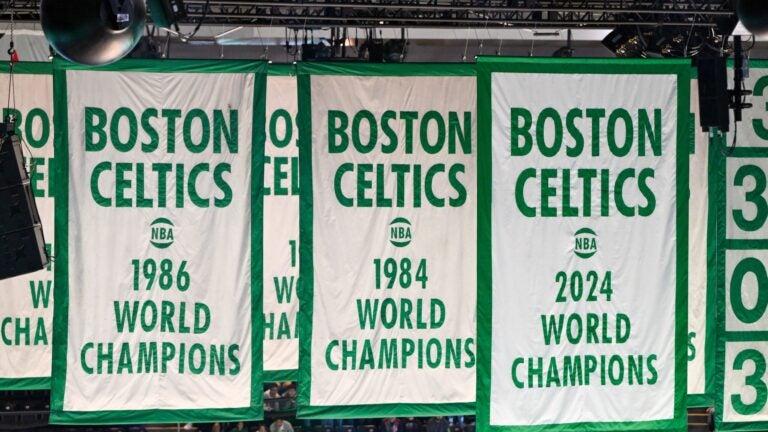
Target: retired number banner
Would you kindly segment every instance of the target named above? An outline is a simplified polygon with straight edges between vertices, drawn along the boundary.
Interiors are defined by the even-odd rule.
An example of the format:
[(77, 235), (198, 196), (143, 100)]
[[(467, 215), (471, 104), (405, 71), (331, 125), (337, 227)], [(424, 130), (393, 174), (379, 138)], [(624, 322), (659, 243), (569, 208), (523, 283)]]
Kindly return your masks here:
[[(716, 134), (712, 152), (717, 173), (712, 178), (711, 188), (718, 190), (717, 209), (718, 274), (717, 305), (718, 305), (716, 375), (717, 396), (716, 415), (718, 430), (739, 431), (763, 431), (768, 429), (768, 100), (768, 60), (750, 61), (750, 77), (745, 80), (746, 88), (753, 91), (751, 102), (755, 107), (744, 111), (744, 120), (736, 125), (731, 118), (731, 133), (726, 135)], [(733, 133), (736, 127), (738, 131), (735, 142)]]
[(480, 125), (479, 134), (479, 339), (478, 422), (483, 430), (578, 431), (631, 430), (685, 431), (687, 278), (688, 140), (690, 65), (681, 61), (650, 61), (481, 58), (478, 63)]
[(297, 294), (299, 266), (298, 254), (299, 226), (299, 188), (298, 127), (296, 116), (298, 109), (297, 86), (294, 65), (270, 65), (267, 86), (266, 108), (267, 116), (267, 129), (265, 157), (264, 212), (264, 309), (264, 381), (284, 381), (297, 379), (299, 341), (298, 337), (297, 316), (299, 303)]
[(310, 418), (346, 418), (388, 416), (424, 416), (473, 413), (475, 396), (476, 224), (475, 106), (476, 84), (473, 65), (355, 65), (299, 64), (301, 123), (300, 159), (301, 171), (301, 336), (299, 416)]
[(61, 62), (55, 63), (58, 167), (55, 340), (52, 391), (51, 422), (65, 424), (97, 424), (230, 421), (256, 419), (262, 417), (262, 381), (261, 202), (266, 64), (258, 62), (125, 61), (93, 70)]
[[(21, 390), (48, 389), (50, 385), (53, 315), (53, 263), (45, 269), (34, 273), (0, 281), (0, 358), (0, 390)], [(47, 251), (51, 254), (54, 237), (54, 202), (52, 193), (55, 182), (51, 180), (54, 151), (53, 144), (53, 87), (50, 63), (30, 63), (22, 62), (14, 65), (12, 93), (17, 95), (10, 108), (2, 109), (2, 119), (13, 114), (16, 118), (16, 133), (23, 141), (23, 150), (31, 187), (43, 226)], [(9, 68), (5, 63), (0, 69), (0, 91), (8, 92), (9, 87)]]

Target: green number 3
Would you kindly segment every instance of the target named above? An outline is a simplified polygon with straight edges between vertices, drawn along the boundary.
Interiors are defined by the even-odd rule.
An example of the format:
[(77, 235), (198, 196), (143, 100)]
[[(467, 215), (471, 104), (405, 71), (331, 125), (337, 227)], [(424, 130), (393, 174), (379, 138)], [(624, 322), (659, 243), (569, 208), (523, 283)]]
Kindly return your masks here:
[(745, 231), (755, 231), (762, 227), (768, 218), (768, 203), (763, 196), (768, 184), (765, 173), (758, 167), (754, 165), (744, 165), (737, 172), (734, 181), (734, 186), (743, 186), (746, 177), (751, 177), (755, 179), (755, 185), (754, 189), (746, 194), (746, 200), (756, 206), (756, 214), (753, 220), (749, 220), (745, 218), (742, 210), (733, 210), (733, 216), (735, 221), (739, 228)]
[(755, 369), (754, 373), (746, 377), (745, 384), (755, 389), (756, 395), (755, 400), (752, 404), (747, 404), (743, 402), (741, 395), (731, 395), (731, 400), (734, 410), (741, 415), (753, 415), (759, 413), (765, 406), (768, 401), (768, 388), (762, 378), (766, 371), (766, 360), (762, 353), (753, 349), (746, 349), (738, 354), (734, 362), (734, 370), (742, 370), (746, 361), (751, 361), (755, 364)]

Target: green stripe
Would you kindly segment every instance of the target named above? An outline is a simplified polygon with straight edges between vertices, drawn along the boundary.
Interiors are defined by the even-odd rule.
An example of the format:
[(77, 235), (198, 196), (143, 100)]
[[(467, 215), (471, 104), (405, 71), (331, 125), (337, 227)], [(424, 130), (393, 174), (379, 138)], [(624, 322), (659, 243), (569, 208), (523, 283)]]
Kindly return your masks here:
[(715, 401), (713, 396), (706, 394), (697, 394), (691, 395), (689, 394), (687, 398), (688, 408), (706, 408), (714, 406)]
[(266, 132), (265, 128), (266, 122), (267, 66), (266, 62), (261, 62), (255, 73), (253, 104), (251, 162), (251, 271), (250, 291), (251, 295), (251, 342), (252, 346), (251, 355), (251, 391), (250, 406), (246, 415), (253, 418), (262, 419), (264, 415), (263, 404), (263, 376), (264, 310), (263, 289), (264, 271), (263, 258), (265, 253), (263, 242), (264, 189)]
[(51, 422), (56, 421), (53, 412), (62, 412), (68, 363), (67, 355), (68, 337), (69, 295), (69, 265), (68, 261), (69, 245), (69, 158), (67, 92), (66, 72), (62, 69), (54, 70), (53, 88), (54, 92), (54, 157), (56, 161), (53, 178), (59, 179), (52, 184), (55, 201), (55, 230), (54, 255), (56, 262), (54, 269), (54, 306), (53, 345), (51, 390)]
[(426, 63), (385, 64), (365, 63), (356, 63), (352, 64), (336, 63), (309, 62), (298, 64), (298, 75), (340, 75), (363, 76), (475, 76), (475, 66), (471, 64), (448, 64)]
[(388, 417), (423, 417), (442, 416), (471, 415), (475, 414), (475, 403), (453, 404), (434, 404), (402, 403), (400, 404), (350, 405), (344, 406), (310, 406), (299, 404), (297, 417), (304, 419), (346, 419)]
[(764, 250), (768, 249), (768, 239), (727, 239), (724, 244), (726, 249), (733, 250)]
[(314, 276), (313, 243), (313, 200), (311, 135), (312, 131), (311, 106), (311, 79), (309, 75), (299, 73), (297, 82), (299, 96), (298, 100), (299, 152), (300, 211), (299, 216), (300, 221), (299, 258), (299, 300), (300, 304), (298, 313), (299, 339), (299, 359), (298, 416), (303, 417), (303, 408), (310, 406), (311, 383), (311, 344), (313, 332), (312, 324), (313, 314)]
[(262, 380), (266, 383), (276, 382), (293, 381), (298, 381), (299, 373), (298, 369), (290, 369), (288, 370), (264, 370)]
[(268, 76), (297, 76), (297, 66), (294, 64), (269, 64), (268, 69)]
[[(490, 68), (495, 72), (515, 72), (559, 74), (632, 74), (655, 75), (677, 75), (686, 79), (690, 79), (690, 59), (652, 59), (582, 58), (565, 58), (517, 57), (513, 58), (496, 56), (490, 57), (480, 56), (477, 61), (478, 68), (484, 67), (484, 71)], [(686, 101), (686, 106), (690, 106), (690, 101)]]
[(21, 390), (49, 390), (51, 387), (51, 381), (50, 377), (35, 377), (31, 378), (0, 378), (0, 391)]
[[(764, 158), (768, 157), (768, 147), (737, 147), (733, 149), (733, 153), (727, 156), (733, 158)], [(724, 148), (731, 146), (731, 142), (724, 142), (723, 144)]]
[[(750, 59), (749, 64), (750, 68), (754, 69), (757, 68), (768, 68), (768, 59)], [(733, 61), (729, 59), (729, 66), (733, 67)]]
[(266, 73), (267, 63), (262, 61), (238, 60), (190, 60), (170, 59), (158, 60), (136, 59), (125, 59), (106, 65), (94, 67), (72, 63), (57, 57), (53, 63), (54, 70), (78, 70), (124, 72), (169, 73)]
[(174, 423), (202, 423), (248, 421), (255, 421), (263, 419), (263, 413), (257, 413), (258, 409), (254, 408), (213, 409), (195, 410), (136, 410), (114, 411), (90, 411), (86, 412), (54, 410), (52, 406), (49, 423), (61, 425), (111, 425), (153, 423), (161, 424)]
[(478, 64), (477, 92), (478, 108), (478, 146), (478, 168), (477, 249), (477, 334), (478, 342), (476, 384), (477, 406), (477, 425), (484, 427), (490, 424), (490, 399), (492, 366), (491, 350), (492, 336), (492, 294), (492, 185), (493, 174), (492, 151), (492, 117), (491, 68), (486, 64)]
[(761, 342), (768, 341), (768, 331), (725, 331), (723, 339), (726, 342)]
[[(14, 73), (22, 74), (43, 75), (51, 75), (53, 71), (52, 63), (48, 62), (19, 62), (14, 64), (13, 69)], [(9, 62), (0, 62), (0, 73), (9, 73), (11, 68)]]

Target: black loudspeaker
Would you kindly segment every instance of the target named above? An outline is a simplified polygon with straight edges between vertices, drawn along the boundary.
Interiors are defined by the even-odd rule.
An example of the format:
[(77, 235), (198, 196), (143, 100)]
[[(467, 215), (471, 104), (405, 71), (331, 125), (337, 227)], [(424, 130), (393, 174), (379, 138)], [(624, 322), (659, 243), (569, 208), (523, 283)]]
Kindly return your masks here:
[(18, 185), (29, 180), (25, 169), (20, 140), (14, 135), (9, 135), (9, 131), (5, 130), (6, 124), (0, 123), (0, 151), (0, 188), (12, 185)]
[(55, 0), (40, 0), (40, 20), (42, 28), (51, 47), (63, 57), (72, 62), (93, 66), (111, 63), (129, 54), (139, 41), (145, 28), (146, 12), (145, 0), (79, 0), (75, 1)]
[(46, 251), (41, 222), (31, 189), (28, 176), (23, 164), (23, 159), (19, 137), (12, 134), (13, 124), (0, 124), (2, 140), (0, 147), (0, 280), (40, 270), (47, 266), (49, 259)]
[(736, 3), (736, 9), (737, 15), (747, 29), (754, 34), (758, 34), (763, 35), (768, 33), (768, 9), (765, 0), (738, 0)]
[(380, 63), (384, 61), (385, 54), (384, 49), (384, 45), (383, 41), (379, 40), (369, 40), (370, 43), (368, 47), (369, 53), (369, 62), (376, 63)]
[(722, 132), (727, 132), (729, 129), (729, 105), (730, 99), (728, 91), (726, 59), (722, 57), (714, 57), (710, 58), (697, 58), (700, 117), (700, 125), (704, 131), (708, 131), (709, 128), (716, 127)]

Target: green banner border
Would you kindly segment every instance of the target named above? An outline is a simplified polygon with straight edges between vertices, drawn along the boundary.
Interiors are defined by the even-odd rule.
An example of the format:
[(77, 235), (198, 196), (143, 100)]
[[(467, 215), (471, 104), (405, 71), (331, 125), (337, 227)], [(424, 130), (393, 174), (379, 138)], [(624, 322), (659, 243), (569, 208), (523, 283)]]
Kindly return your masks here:
[[(53, 71), (52, 62), (31, 62), (21, 61), (13, 64), (13, 73), (16, 74), (43, 75), (52, 75)], [(2, 62), (0, 65), (0, 73), (7, 74), (11, 72), (11, 66), (10, 62)]]
[[(51, 388), (51, 381), (50, 377), (34, 377), (18, 378), (0, 377), (0, 391), (33, 390), (47, 390)], [(19, 62), (14, 64), (13, 71), (14, 75), (52, 75), (52, 67), (51, 63), (41, 62)], [(8, 75), (11, 70), (10, 63), (4, 62), (0, 64), (0, 74)]]
[(402, 403), (335, 406), (318, 406), (311, 403), (311, 370), (314, 281), (313, 250), (313, 209), (312, 158), (311, 75), (381, 76), (390, 77), (431, 76), (475, 76), (475, 64), (433, 64), (429, 63), (387, 64), (358, 63), (352, 64), (328, 63), (299, 63), (298, 68), (299, 114), (300, 213), (300, 261), (299, 294), (300, 302), (299, 313), (300, 357), (299, 374), (298, 417), (305, 419), (322, 419), (427, 416), (470, 415), (475, 413), (475, 403), (439, 404), (424, 404)]
[(269, 76), (297, 76), (297, 65), (293, 64), (275, 64), (269, 63), (267, 71)]
[(299, 374), (298, 369), (288, 369), (284, 370), (264, 370), (262, 377), (263, 383), (283, 382), (290, 381), (294, 382), (298, 380)]
[[(478, 360), (477, 390), (478, 400), (477, 422), (480, 430), (496, 432), (540, 432), (613, 431), (687, 431), (686, 395), (687, 391), (687, 359), (688, 233), (689, 125), (690, 115), (690, 62), (686, 60), (522, 58), (480, 57), (478, 63), (478, 170), (479, 174), (478, 237)], [(677, 232), (675, 354), (675, 399), (672, 419), (640, 422), (598, 422), (521, 426), (490, 426), (492, 314), (492, 241), (491, 220), (492, 152), (491, 74), (499, 72), (566, 74), (632, 74), (677, 75), (678, 114), (676, 152), (677, 156), (677, 179), (676, 228)]]
[[(253, 216), (263, 213), (263, 168), (265, 136), (265, 99), (267, 66), (266, 62), (239, 61), (155, 60), (123, 60), (110, 65), (93, 68), (74, 64), (57, 59), (54, 62), (54, 104), (56, 176), (59, 180), (54, 186), (56, 199), (55, 210), (56, 231), (55, 252), (56, 258), (54, 292), (54, 344), (50, 423), (65, 425), (102, 425), (148, 423), (172, 423), (259, 420), (263, 418), (263, 386), (262, 381), (263, 351), (263, 303), (262, 294), (263, 254), (261, 218)], [(69, 284), (69, 243), (68, 220), (69, 196), (69, 159), (67, 90), (66, 73), (70, 70), (81, 70), (160, 73), (253, 73), (256, 77), (254, 93), (253, 125), (263, 125), (252, 130), (251, 229), (251, 306), (252, 328), (251, 334), (252, 352), (251, 398), (249, 407), (229, 409), (148, 410), (100, 411), (64, 411), (64, 401), (67, 365)]]
[(32, 377), (30, 378), (0, 378), (0, 391), (34, 390), (49, 390), (51, 387), (51, 377)]

